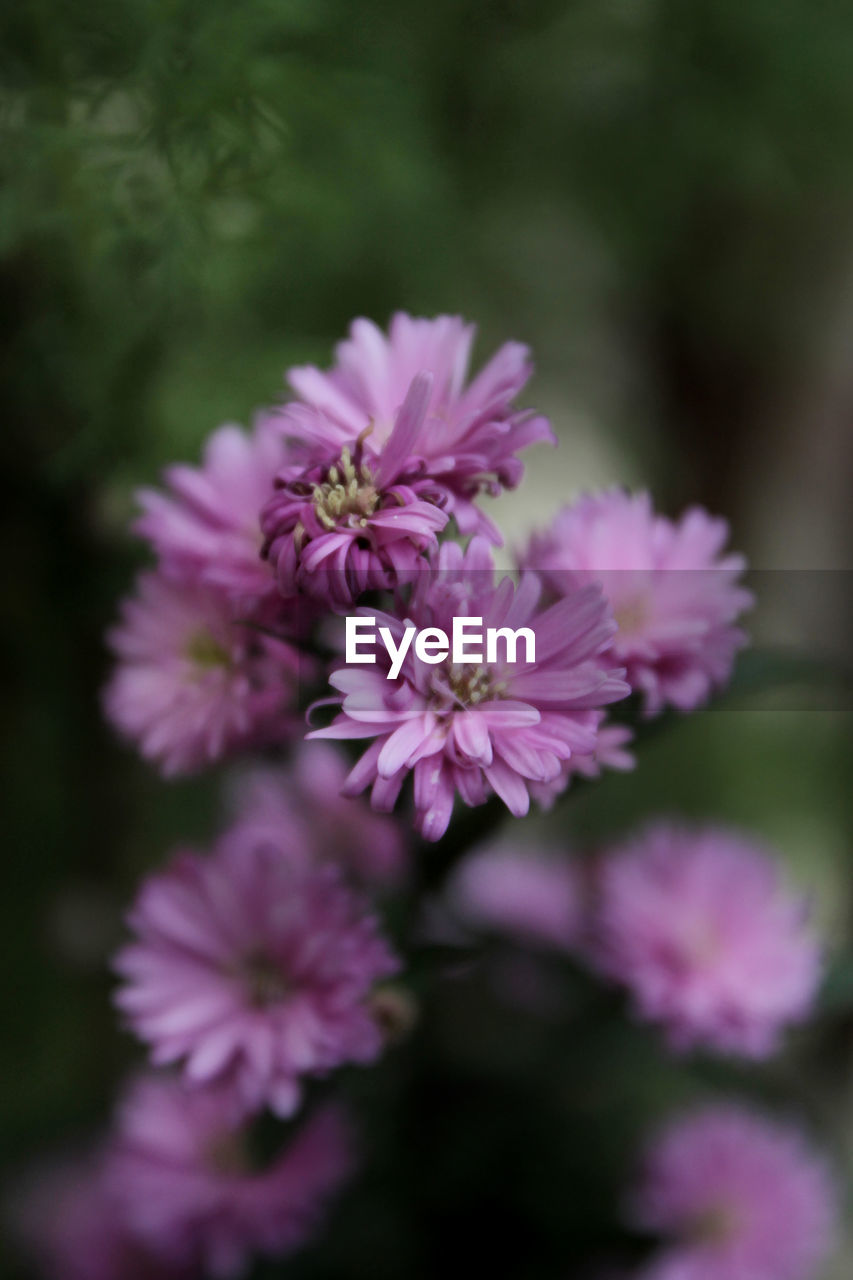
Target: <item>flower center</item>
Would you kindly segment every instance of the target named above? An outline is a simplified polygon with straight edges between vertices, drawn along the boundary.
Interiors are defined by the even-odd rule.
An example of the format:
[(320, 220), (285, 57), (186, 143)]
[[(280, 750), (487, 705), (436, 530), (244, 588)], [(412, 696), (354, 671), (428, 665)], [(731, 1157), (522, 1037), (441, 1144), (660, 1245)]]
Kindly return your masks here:
[(648, 618), (648, 602), (644, 596), (635, 596), (614, 607), (614, 617), (617, 624), (619, 633), (626, 635), (635, 634), (642, 630)]
[(474, 705), (489, 699), (502, 697), (506, 690), (506, 682), (496, 679), (489, 667), (482, 665), (465, 665), (451, 664), (445, 669), (449, 688), (456, 701), (465, 706)]
[(290, 992), (291, 988), (286, 977), (279, 966), (267, 955), (259, 952), (246, 957), (239, 966), (239, 976), (246, 987), (251, 1005), (257, 1009), (265, 1009), (282, 1002)]
[(185, 655), (189, 662), (202, 669), (209, 669), (221, 666), (226, 667), (230, 665), (231, 657), (229, 653), (221, 643), (207, 630), (200, 630), (190, 636), (185, 647)]
[(315, 512), (319, 522), (330, 531), (343, 521), (363, 527), (367, 525), (369, 516), (376, 510), (380, 496), (373, 482), (372, 472), (364, 461), (355, 466), (349, 448), (344, 447), (339, 462), (328, 469), (326, 481), (314, 485), (312, 494)]

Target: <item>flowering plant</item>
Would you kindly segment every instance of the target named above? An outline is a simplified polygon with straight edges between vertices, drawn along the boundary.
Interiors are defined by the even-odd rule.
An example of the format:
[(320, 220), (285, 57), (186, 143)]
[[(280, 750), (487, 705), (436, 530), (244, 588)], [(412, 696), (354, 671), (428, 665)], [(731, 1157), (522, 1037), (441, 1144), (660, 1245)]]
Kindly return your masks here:
[[(647, 1030), (668, 1063), (697, 1050), (730, 1060), (766, 1060), (813, 1008), (822, 956), (804, 899), (783, 877), (772, 853), (743, 833), (667, 820), (588, 856), (523, 833), (516, 821), (609, 772), (635, 769), (649, 721), (694, 712), (725, 688), (746, 638), (740, 623), (753, 598), (743, 584), (744, 558), (726, 551), (726, 523), (695, 507), (675, 521), (655, 512), (650, 495), (613, 489), (577, 498), (517, 553), (514, 573), (498, 576), (491, 551), (501, 536), (479, 501), (521, 483), (523, 449), (555, 441), (545, 417), (516, 405), (533, 368), (526, 348), (509, 342), (469, 381), (472, 328), (453, 316), (427, 320), (397, 314), (387, 332), (357, 319), (327, 373), (310, 366), (289, 371), (292, 398), (261, 415), (250, 435), (228, 425), (211, 435), (200, 467), (171, 466), (162, 490), (142, 490), (136, 530), (155, 553), (108, 639), (116, 661), (103, 698), (112, 725), (168, 778), (252, 755), (255, 763), (230, 783), (232, 818), (208, 850), (183, 849), (140, 885), (115, 962), (117, 1009), (148, 1052), (151, 1067), (124, 1090), (113, 1130), (71, 1183), (66, 1176), (38, 1256), (48, 1274), (86, 1277), (241, 1275), (254, 1258), (280, 1258), (307, 1244), (372, 1153), (358, 1137), (358, 1083), (390, 1057), (458, 968), (478, 956), (506, 996), (546, 1023), (572, 981)], [(618, 1273), (670, 1280), (810, 1280), (831, 1239), (834, 1194), (830, 1172), (799, 1132), (732, 1103), (717, 1103), (654, 1136), (623, 1214)], [(368, 653), (348, 644), (367, 619), (384, 641)], [(464, 625), (482, 623), (485, 643), (477, 649)], [(509, 814), (506, 832), (495, 844), (491, 832)], [(493, 969), (496, 941), (506, 964)]]

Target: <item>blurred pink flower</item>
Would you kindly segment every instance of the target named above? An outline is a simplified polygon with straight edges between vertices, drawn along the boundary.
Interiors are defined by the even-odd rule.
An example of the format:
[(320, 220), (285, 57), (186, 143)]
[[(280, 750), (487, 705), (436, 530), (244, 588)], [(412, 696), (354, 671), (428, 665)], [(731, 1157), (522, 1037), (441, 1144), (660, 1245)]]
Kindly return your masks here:
[(282, 740), (296, 730), (295, 708), (300, 670), (309, 666), (294, 647), (243, 620), (224, 591), (199, 584), (174, 581), (154, 571), (140, 575), (136, 595), (123, 601), (120, 620), (107, 637), (117, 663), (104, 692), (105, 714), (119, 732), (136, 743), (143, 757), (158, 763), (166, 777), (194, 771), (236, 750)]
[(505, 934), (524, 944), (533, 944), (568, 952), (573, 951), (579, 941), (584, 919), (584, 890), (580, 870), (572, 859), (553, 850), (499, 843), (473, 851), (454, 871), (448, 885), (448, 902), (455, 914), (474, 927)]
[(676, 1051), (699, 1047), (761, 1059), (775, 1052), (785, 1026), (806, 1018), (812, 1006), (821, 973), (820, 947), (807, 925), (807, 901), (785, 888), (774, 858), (743, 837), (715, 828), (694, 830), (661, 823), (605, 857), (600, 869), (593, 955), (600, 970), (627, 987), (638, 1017), (662, 1025), (670, 1044)]
[(590, 582), (600, 582), (611, 604), (619, 628), (613, 643), (613, 659), (626, 667), (631, 689), (643, 696), (646, 716), (656, 715), (668, 704), (684, 712), (697, 708), (729, 680), (736, 652), (747, 642), (744, 633), (734, 625), (738, 616), (752, 604), (752, 595), (737, 583), (746, 565), (742, 556), (721, 554), (729, 532), (726, 523), (699, 508), (691, 508), (676, 522), (655, 513), (649, 495), (613, 489), (579, 499), (562, 510), (548, 529), (534, 536), (521, 558), (522, 567), (539, 572), (550, 590), (559, 594)]
[(161, 570), (166, 574), (224, 589), (245, 607), (277, 592), (275, 576), (260, 554), (263, 541), (260, 525), (260, 511), (269, 494), (274, 477), (286, 460), (285, 444), (270, 420), (264, 420), (249, 434), (234, 425), (221, 426), (206, 441), (202, 466), (172, 465), (164, 472), (165, 490), (142, 489), (137, 496), (143, 512), (134, 525), (135, 531), (149, 541), (158, 555)]
[(833, 1241), (836, 1194), (828, 1171), (797, 1130), (735, 1106), (717, 1104), (671, 1123), (649, 1143), (633, 1199), (632, 1214), (636, 1225), (667, 1238), (662, 1250), (641, 1272), (641, 1280), (813, 1280)]
[(128, 919), (136, 939), (120, 951), (114, 964), (124, 981), (115, 999), (134, 1031), (150, 1045), (155, 1065), (181, 1062), (188, 1083), (229, 1082), (247, 1107), (267, 1105), (283, 1116), (292, 1113), (300, 1101), (302, 1077), (326, 1072), (342, 1064), (371, 1062), (380, 1053), (384, 1040), (369, 1005), (373, 987), (399, 967), (364, 899), (344, 884), (336, 867), (306, 865), (303, 856), (287, 857), (279, 840), (270, 843), (259, 830), (238, 828), (210, 857), (186, 853), (145, 881)]
[(464, 553), (456, 543), (442, 544), (435, 569), (421, 573), (405, 608), (406, 618), (376, 614), (398, 643), (408, 621), (419, 628), (438, 627), (451, 634), (454, 616), (482, 617), (484, 628), (530, 626), (536, 633), (536, 662), (525, 662), (521, 646), (515, 664), (507, 661), (429, 664), (416, 657), (410, 646), (397, 679), (387, 679), (388, 653), (380, 647), (374, 667), (344, 667), (334, 672), (329, 681), (342, 695), (341, 712), (329, 727), (311, 732), (309, 738), (375, 738), (348, 778), (344, 792), (355, 795), (371, 785), (373, 807), (390, 811), (409, 772), (413, 772), (416, 825), (427, 840), (439, 840), (449, 824), (456, 791), (466, 805), (479, 806), (494, 791), (516, 817), (529, 811), (528, 782), (550, 782), (573, 752), (589, 755), (595, 748), (599, 708), (626, 695), (629, 686), (598, 660), (609, 646), (614, 627), (600, 589), (593, 586), (569, 594), (549, 610), (537, 614), (539, 584), (531, 574), (516, 588), (508, 577), (495, 587), (491, 552), (483, 539), (474, 537)]
[(171, 1265), (154, 1256), (130, 1231), (117, 1204), (100, 1152), (77, 1158), (70, 1158), (38, 1170), (12, 1194), (6, 1214), (10, 1235), (46, 1280), (190, 1280), (196, 1271)]
[(288, 849), (291, 858), (297, 849), (303, 851), (306, 862), (334, 862), (355, 878), (375, 888), (399, 885), (409, 866), (409, 854), (399, 821), (373, 811), (365, 801), (345, 797), (340, 794), (350, 766), (343, 753), (329, 742), (301, 742), (285, 767), (255, 767), (235, 777), (231, 787), (231, 808), (235, 816), (235, 828), (224, 840), (244, 840), (247, 829), (256, 833), (256, 837)]
[(120, 1106), (115, 1137), (108, 1164), (110, 1187), (135, 1235), (166, 1264), (197, 1267), (216, 1280), (243, 1274), (253, 1255), (283, 1256), (301, 1246), (317, 1229), (329, 1200), (345, 1184), (353, 1165), (352, 1135), (345, 1115), (331, 1104), (301, 1122), (282, 1150), (263, 1168), (253, 1168), (248, 1138), (248, 1118), (235, 1106), (232, 1093), (218, 1089), (188, 1090), (171, 1077), (145, 1077), (132, 1084)]

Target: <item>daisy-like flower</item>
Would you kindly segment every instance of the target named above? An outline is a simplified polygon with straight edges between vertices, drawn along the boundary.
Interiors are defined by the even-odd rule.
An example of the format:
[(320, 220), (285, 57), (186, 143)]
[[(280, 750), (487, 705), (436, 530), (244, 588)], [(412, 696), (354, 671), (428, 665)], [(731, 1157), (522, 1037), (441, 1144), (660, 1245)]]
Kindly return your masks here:
[(255, 829), (243, 828), (208, 857), (186, 852), (145, 882), (128, 919), (136, 939), (119, 952), (114, 966), (124, 980), (115, 1000), (135, 1032), (149, 1045), (155, 1065), (181, 1063), (186, 1081), (199, 1086), (228, 1081), (247, 1107), (268, 1105), (280, 1115), (291, 1114), (299, 1104), (302, 1079), (345, 1064), (374, 1061), (383, 1047), (382, 1031), (373, 1015), (371, 999), (375, 985), (400, 968), (364, 898), (344, 884), (337, 867), (305, 865), (301, 856), (290, 858)]
[(694, 507), (675, 522), (655, 513), (649, 495), (614, 489), (581, 498), (560, 512), (548, 530), (533, 537), (520, 562), (540, 574), (550, 590), (558, 594), (589, 582), (600, 582), (612, 606), (619, 629), (614, 640), (613, 658), (626, 666), (628, 683), (643, 698), (645, 715), (657, 715), (668, 704), (684, 712), (696, 709), (729, 680), (736, 652), (747, 642), (744, 633), (734, 624), (741, 613), (752, 605), (752, 595), (738, 583), (746, 564), (742, 556), (722, 553), (729, 533), (726, 522)]
[(795, 1129), (732, 1105), (716, 1104), (672, 1122), (649, 1143), (632, 1202), (632, 1216), (637, 1226), (665, 1237), (669, 1241), (641, 1274), (641, 1280), (813, 1280), (833, 1241), (836, 1194), (828, 1170)]
[(39, 1170), (12, 1194), (6, 1213), (11, 1236), (16, 1240), (21, 1254), (30, 1259), (44, 1280), (191, 1280), (197, 1273), (184, 1267), (171, 1266), (155, 1256), (136, 1238), (123, 1218), (108, 1179), (102, 1151), (74, 1158), (70, 1157)]
[(473, 501), (482, 491), (494, 495), (519, 483), (523, 469), (516, 453), (536, 441), (555, 441), (545, 418), (511, 406), (533, 370), (525, 346), (507, 343), (466, 387), (467, 368), (474, 329), (453, 316), (428, 320), (394, 315), (387, 338), (371, 321), (355, 320), (348, 339), (337, 347), (337, 364), (327, 373), (313, 367), (292, 369), (287, 378), (300, 400), (280, 410), (280, 428), (292, 441), (294, 464), (283, 468), (262, 521), (284, 594), (298, 587), (346, 606), (365, 589), (407, 581), (452, 514), (462, 534), (482, 532), (499, 544), (499, 532)]
[[(326, 441), (317, 442), (316, 460), (284, 466), (275, 480), (275, 493), (262, 512), (262, 526), (266, 536), (265, 553), (275, 566), (282, 595), (304, 592), (344, 609), (366, 590), (387, 588), (410, 580), (421, 563), (422, 553), (434, 544), (448, 520), (443, 497), (420, 461), (409, 458), (425, 423), (432, 382), (430, 374), (421, 374), (414, 380), (381, 453), (369, 446), (370, 426), (330, 455)], [(301, 432), (304, 439), (325, 434), (325, 419), (320, 412), (297, 407), (284, 415), (284, 425)]]
[(332, 1105), (301, 1122), (280, 1152), (263, 1168), (254, 1167), (250, 1139), (250, 1118), (235, 1107), (233, 1095), (220, 1089), (188, 1090), (172, 1078), (145, 1077), (133, 1083), (120, 1105), (116, 1132), (108, 1162), (110, 1184), (123, 1218), (140, 1241), (167, 1265), (192, 1267), (218, 1280), (243, 1274), (252, 1256), (282, 1256), (300, 1247), (316, 1230), (330, 1199), (345, 1184), (353, 1165), (352, 1137), (345, 1115)]
[(364, 800), (346, 798), (340, 794), (350, 766), (340, 749), (325, 742), (302, 742), (285, 768), (255, 767), (237, 778), (231, 788), (231, 806), (237, 820), (226, 840), (245, 841), (249, 832), (257, 839), (282, 847), (291, 858), (298, 849), (308, 862), (334, 862), (359, 881), (376, 888), (398, 885), (408, 869), (408, 851), (400, 824), (389, 816), (375, 812)]
[(467, 856), (454, 872), (448, 885), (448, 901), (455, 915), (474, 927), (504, 934), (524, 944), (532, 944), (560, 951), (573, 952), (581, 935), (584, 918), (584, 891), (579, 867), (567, 857), (552, 850), (503, 844), (496, 844), (479, 849)]
[(166, 574), (223, 588), (246, 607), (277, 593), (275, 576), (260, 554), (263, 540), (260, 528), (260, 511), (268, 496), (274, 477), (287, 458), (281, 433), (270, 420), (263, 420), (250, 435), (234, 425), (221, 426), (207, 440), (201, 466), (173, 465), (164, 473), (165, 491), (144, 488), (137, 496), (142, 511), (133, 528), (152, 545)]
[(804, 1019), (811, 1009), (821, 972), (820, 948), (808, 925), (808, 903), (785, 886), (775, 859), (747, 839), (717, 828), (693, 830), (661, 823), (604, 858), (600, 869), (593, 955), (598, 968), (629, 990), (637, 1016), (663, 1026), (671, 1047), (679, 1051), (698, 1047), (755, 1058), (766, 1057), (775, 1051), (785, 1026)]
[(506, 648), (496, 661), (454, 664), (449, 658), (430, 664), (418, 658), (410, 645), (397, 678), (389, 679), (388, 651), (378, 651), (376, 666), (346, 666), (331, 675), (331, 684), (342, 696), (340, 713), (329, 727), (311, 732), (309, 738), (375, 738), (349, 776), (344, 793), (357, 794), (370, 785), (373, 806), (383, 811), (393, 808), (407, 774), (413, 772), (417, 827), (426, 839), (438, 840), (446, 830), (457, 791), (466, 805), (482, 805), (491, 793), (497, 794), (515, 816), (523, 816), (529, 808), (529, 782), (550, 782), (574, 752), (589, 755), (595, 748), (599, 708), (626, 695), (629, 687), (599, 659), (610, 643), (614, 625), (599, 587), (590, 586), (571, 593), (543, 613), (536, 612), (540, 585), (533, 575), (523, 578), (517, 590), (508, 577), (495, 587), (491, 553), (483, 538), (474, 538), (465, 552), (455, 543), (442, 544), (436, 570), (421, 573), (409, 599), (406, 618), (376, 615), (399, 645), (406, 625), (452, 632), (454, 616), (482, 617), (484, 628), (531, 628), (535, 634), (535, 662), (524, 661), (523, 647), (510, 664)]
[(103, 696), (107, 717), (122, 735), (135, 742), (144, 758), (157, 762), (165, 776), (193, 772), (235, 750), (280, 740), (293, 730), (300, 668), (306, 664), (294, 647), (241, 617), (229, 596), (220, 589), (197, 583), (175, 581), (159, 573), (149, 572), (139, 577), (137, 594), (123, 602), (119, 624), (107, 636), (117, 661)]

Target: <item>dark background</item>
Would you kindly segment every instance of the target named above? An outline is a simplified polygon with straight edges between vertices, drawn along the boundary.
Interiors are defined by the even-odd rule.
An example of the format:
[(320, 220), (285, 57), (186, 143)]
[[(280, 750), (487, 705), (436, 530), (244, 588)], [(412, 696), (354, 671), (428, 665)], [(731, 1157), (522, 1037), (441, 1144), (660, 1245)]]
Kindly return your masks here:
[[(354, 314), (460, 312), (480, 325), (479, 359), (508, 336), (532, 343), (538, 360), (532, 399), (552, 415), (562, 449), (531, 456), (529, 485), (504, 503), (511, 538), (588, 483), (649, 483), (665, 511), (699, 500), (730, 517), (736, 542), (762, 570), (758, 638), (833, 664), (845, 658), (850, 614), (853, 447), (853, 9), (806, 0), (501, 0), (359, 0), (75, 0), (29, 0), (0, 14), (0, 314), (2, 389), (3, 674), (4, 853), (0, 1148), (9, 1170), (105, 1121), (121, 1068), (138, 1054), (111, 1017), (106, 963), (136, 878), (179, 839), (203, 839), (217, 824), (216, 779), (165, 785), (110, 737), (99, 716), (104, 630), (141, 554), (125, 532), (134, 489), (172, 459), (195, 459), (206, 432), (280, 396), (284, 367), (309, 358), (325, 364)], [(373, 1174), (343, 1210), (333, 1242), (294, 1265), (293, 1275), (427, 1276), (475, 1269), (530, 1277), (568, 1275), (610, 1231), (617, 1191), (643, 1118), (707, 1082), (669, 1068), (652, 1044), (591, 1004), (578, 1023), (549, 1029), (490, 1008), (474, 977), (431, 1006), (414, 1048), (384, 1068), (371, 1100), (377, 1154)], [(775, 693), (689, 720), (650, 743), (639, 773), (581, 794), (556, 822), (579, 845), (662, 810), (737, 820), (773, 841), (814, 896), (833, 951), (834, 993), (823, 1025), (766, 1078), (739, 1080), (739, 1087), (801, 1102), (846, 1165), (853, 1135), (849, 1019), (850, 713), (837, 690), (794, 694), (787, 676)], [(468, 1244), (448, 1255), (460, 1225)]]

